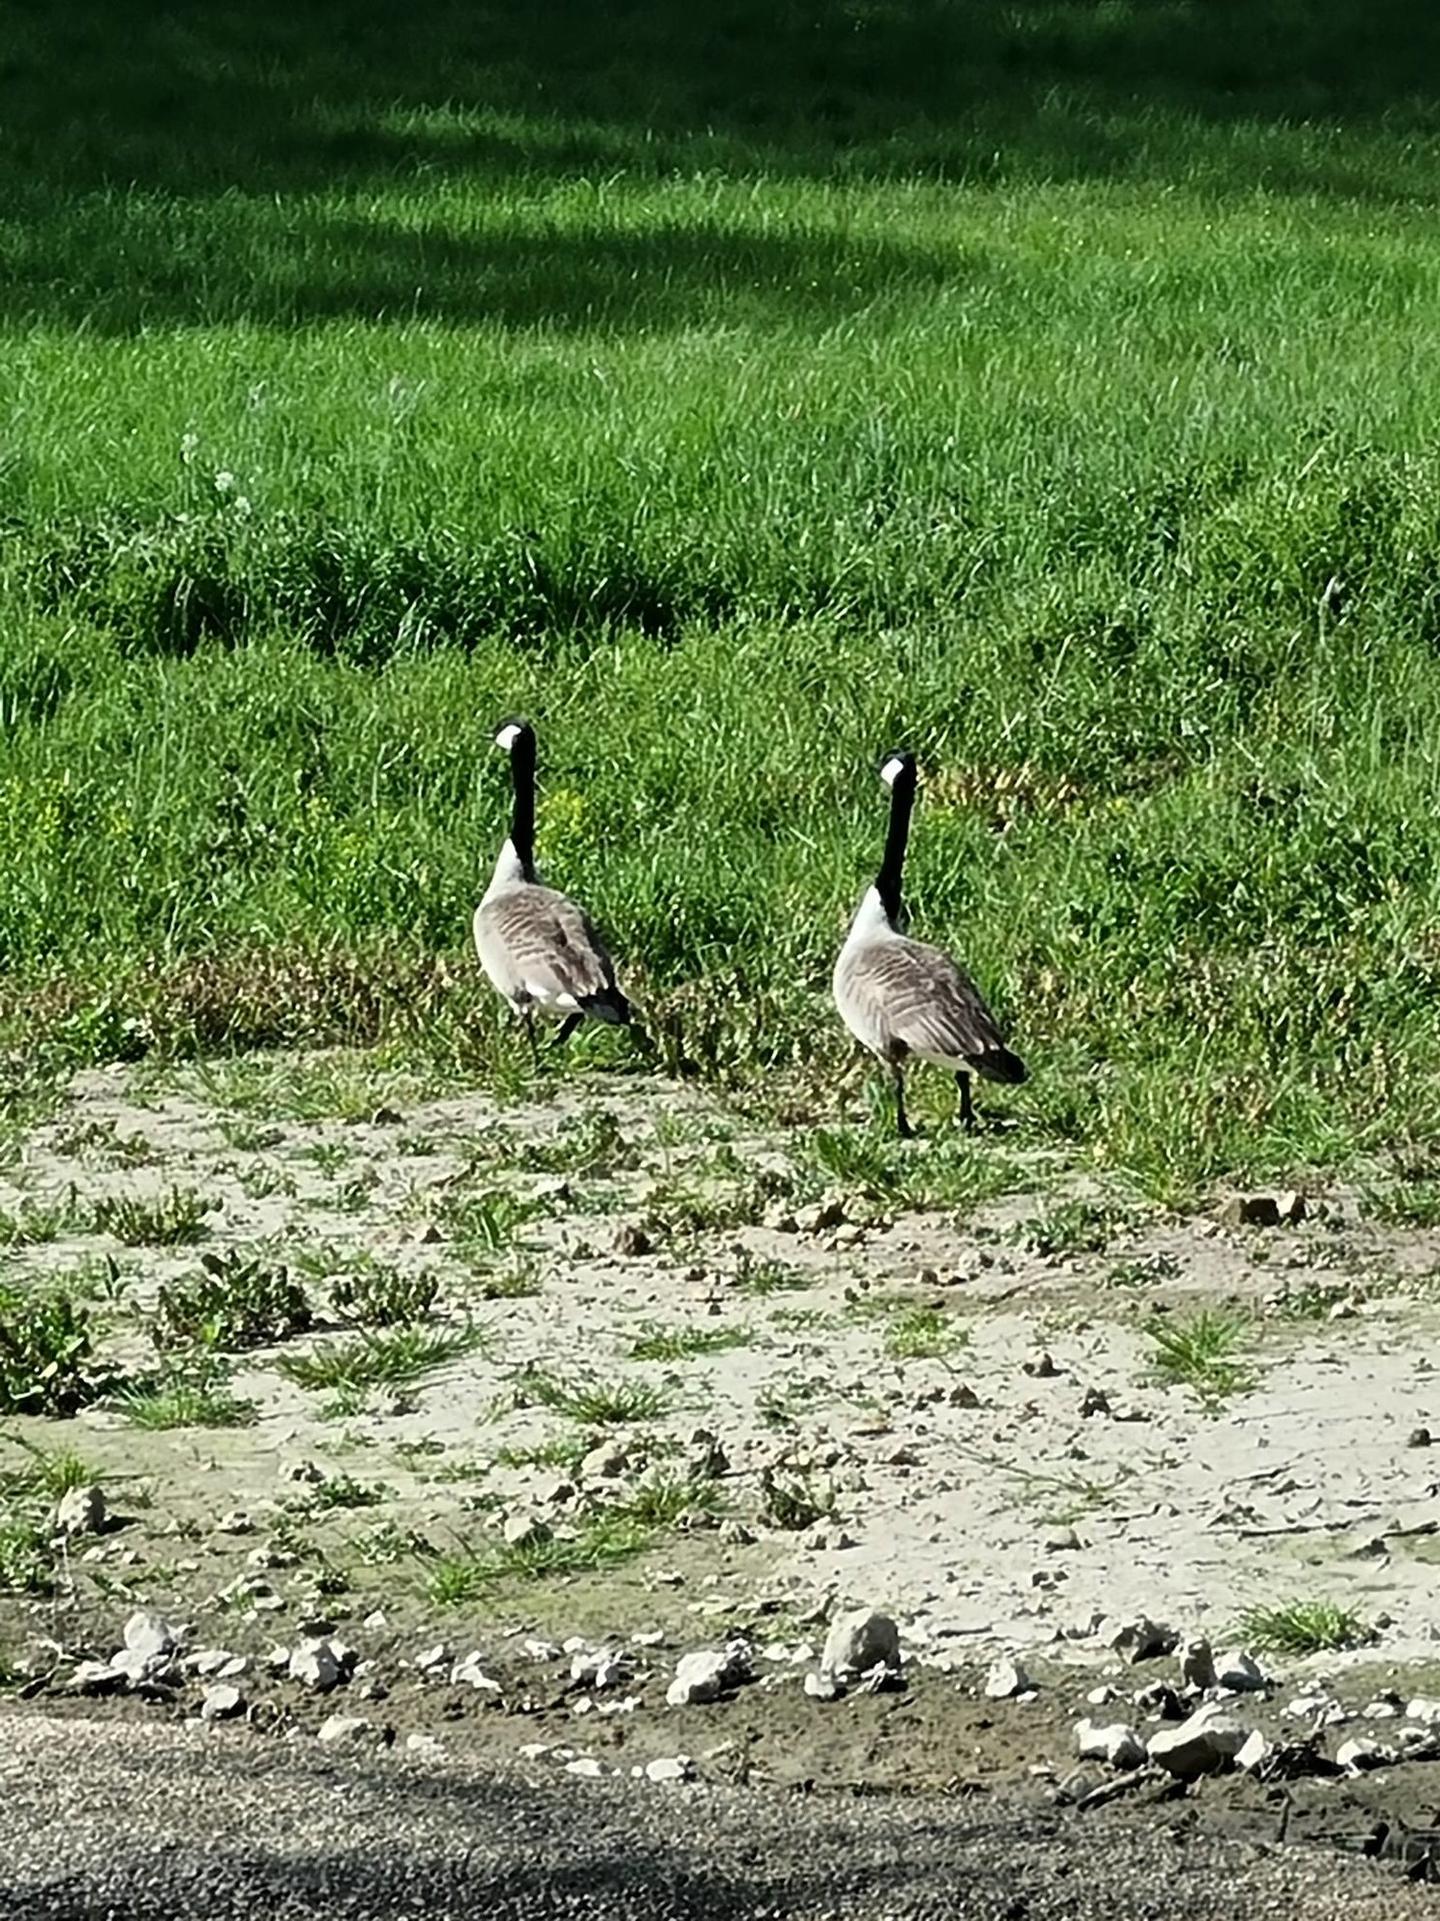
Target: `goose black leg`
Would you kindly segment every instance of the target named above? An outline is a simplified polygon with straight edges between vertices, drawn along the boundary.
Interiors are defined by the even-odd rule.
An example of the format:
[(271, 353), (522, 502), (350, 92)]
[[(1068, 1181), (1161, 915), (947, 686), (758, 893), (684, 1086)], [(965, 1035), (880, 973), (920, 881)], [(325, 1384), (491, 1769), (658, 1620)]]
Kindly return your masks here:
[(892, 1073), (894, 1078), (897, 1134), (900, 1139), (913, 1139), (913, 1130), (907, 1119), (904, 1103), (904, 1080), (903, 1067), (897, 1062), (892, 1065)]
[(569, 1014), (562, 1023), (554, 1039), (553, 1048), (557, 1049), (561, 1047), (581, 1024), (584, 1017), (582, 1013), (577, 1011)]
[(522, 1009), (522, 1015), (532, 1060), (532, 1066), (537, 1072), (540, 1066), (539, 1055), (535, 1032), (533, 1013), (528, 1005)]
[(970, 1077), (968, 1073), (961, 1071), (956, 1076), (960, 1097), (960, 1114), (962, 1126), (967, 1133), (973, 1133), (976, 1129), (976, 1119), (970, 1091)]

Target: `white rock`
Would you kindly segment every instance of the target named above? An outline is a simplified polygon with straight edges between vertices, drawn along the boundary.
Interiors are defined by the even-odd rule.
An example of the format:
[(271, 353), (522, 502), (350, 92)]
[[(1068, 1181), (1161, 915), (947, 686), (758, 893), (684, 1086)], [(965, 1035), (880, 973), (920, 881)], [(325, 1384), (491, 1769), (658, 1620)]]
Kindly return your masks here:
[(154, 1611), (141, 1609), (132, 1614), (124, 1625), (124, 1647), (157, 1667), (178, 1650), (181, 1640), (179, 1632)]
[(841, 1689), (834, 1677), (816, 1670), (811, 1670), (804, 1675), (803, 1688), (806, 1695), (814, 1699), (828, 1702), (839, 1698)]
[(321, 1725), (318, 1731), (318, 1740), (326, 1745), (345, 1744), (358, 1744), (373, 1732), (373, 1723), (361, 1716), (335, 1714), (328, 1717)]
[(551, 1539), (551, 1530), (547, 1523), (534, 1514), (517, 1510), (506, 1517), (502, 1530), (503, 1539), (508, 1546), (518, 1549), (541, 1545)]
[(174, 1657), (169, 1655), (156, 1656), (139, 1649), (122, 1648), (111, 1657), (110, 1666), (113, 1671), (121, 1675), (133, 1686), (149, 1681), (168, 1681), (174, 1674)]
[(1342, 1705), (1331, 1696), (1317, 1694), (1293, 1698), (1283, 1710), (1287, 1718), (1310, 1721), (1318, 1720), (1322, 1726), (1338, 1725), (1349, 1717)]
[(421, 1758), (438, 1758), (444, 1754), (443, 1744), (436, 1736), (423, 1732), (412, 1732), (407, 1736), (405, 1744), (406, 1751)]
[(667, 1691), (667, 1705), (680, 1706), (714, 1701), (727, 1690), (749, 1679), (751, 1671), (751, 1659), (748, 1643), (733, 1640), (722, 1649), (702, 1649), (684, 1655), (677, 1664), (674, 1678)]
[(629, 1456), (623, 1445), (612, 1440), (601, 1443), (581, 1460), (579, 1472), (581, 1480), (614, 1479), (624, 1474), (629, 1465)]
[(1119, 1698), (1117, 1690), (1107, 1683), (1103, 1683), (1088, 1691), (1086, 1698), (1087, 1704), (1094, 1706), (1101, 1706), (1106, 1705)]
[(1082, 1759), (1103, 1759), (1113, 1766), (1128, 1771), (1140, 1767), (1146, 1759), (1146, 1746), (1134, 1731), (1124, 1723), (1097, 1725), (1086, 1719), (1076, 1724), (1077, 1752)]
[(1032, 1684), (1023, 1667), (1014, 1659), (1002, 1658), (992, 1665), (986, 1676), (983, 1692), (987, 1698), (997, 1700), (1011, 1699), (1031, 1691)]
[(820, 1663), (821, 1674), (837, 1678), (869, 1671), (880, 1664), (893, 1671), (900, 1667), (898, 1624), (888, 1615), (863, 1608), (838, 1615), (828, 1629)]
[(1151, 1735), (1147, 1743), (1149, 1759), (1180, 1779), (1189, 1780), (1216, 1771), (1237, 1754), (1245, 1741), (1248, 1732), (1235, 1719), (1213, 1704), (1206, 1704), (1178, 1726), (1161, 1728)]
[(1252, 1771), (1262, 1763), (1270, 1752), (1270, 1744), (1263, 1733), (1258, 1729), (1254, 1729), (1247, 1737), (1235, 1755), (1235, 1763), (1238, 1769), (1248, 1772)]
[[(205, 1678), (222, 1677), (226, 1669), (237, 1660), (244, 1662), (244, 1657), (235, 1656), (229, 1650), (206, 1648), (197, 1650), (185, 1657), (182, 1663), (183, 1669), (188, 1673)], [(245, 1671), (242, 1665), (240, 1672)]]
[(473, 1650), (453, 1664), (450, 1675), (451, 1685), (466, 1685), (482, 1692), (499, 1694), (503, 1691), (501, 1683), (485, 1671), (480, 1650)]
[(362, 1625), (366, 1630), (377, 1632), (385, 1628), (388, 1624), (387, 1617), (382, 1609), (377, 1608), (367, 1615)]
[(1355, 1737), (1341, 1744), (1336, 1751), (1335, 1759), (1337, 1764), (1352, 1774), (1393, 1764), (1401, 1758), (1398, 1750), (1393, 1746), (1365, 1737)]
[(433, 1672), (445, 1667), (452, 1660), (451, 1651), (446, 1643), (442, 1642), (422, 1650), (413, 1657), (413, 1666), (422, 1672)]
[(1405, 1710), (1406, 1718), (1426, 1726), (1440, 1727), (1440, 1700), (1418, 1697), (1409, 1702)]
[(248, 1513), (240, 1508), (228, 1512), (220, 1517), (214, 1525), (217, 1532), (232, 1535), (242, 1535), (252, 1532), (254, 1525)]
[(1395, 1702), (1383, 1699), (1376, 1699), (1367, 1704), (1361, 1711), (1359, 1718), (1370, 1721), (1391, 1720), (1400, 1718), (1401, 1709)]
[(1059, 1553), (1075, 1551), (1081, 1548), (1080, 1538), (1072, 1526), (1058, 1526), (1047, 1531), (1042, 1538), (1042, 1546), (1047, 1553)]
[(1220, 1656), (1216, 1663), (1216, 1685), (1236, 1693), (1263, 1691), (1267, 1685), (1267, 1679), (1253, 1658), (1246, 1653), (1237, 1651)]
[(672, 1757), (660, 1757), (653, 1759), (645, 1765), (644, 1774), (649, 1781), (657, 1783), (689, 1780), (693, 1773), (693, 1764), (690, 1757), (685, 1754)]
[(99, 1534), (104, 1530), (107, 1519), (107, 1509), (103, 1490), (97, 1485), (91, 1484), (71, 1488), (61, 1497), (56, 1510), (55, 1525), (58, 1532), (72, 1538), (88, 1534)]
[(342, 1682), (342, 1664), (332, 1643), (324, 1639), (313, 1639), (302, 1643), (290, 1653), (288, 1664), (289, 1677), (314, 1691), (323, 1693), (331, 1691)]
[(600, 1778), (604, 1769), (598, 1759), (588, 1756), (583, 1756), (567, 1762), (564, 1768), (566, 1774), (583, 1778)]
[(111, 1693), (124, 1686), (128, 1677), (110, 1663), (94, 1660), (79, 1662), (64, 1685), (66, 1691), (89, 1695), (98, 1695)]
[(238, 1688), (229, 1684), (216, 1684), (206, 1689), (202, 1698), (200, 1713), (202, 1720), (213, 1721), (230, 1718), (242, 1712), (244, 1705), (243, 1696)]
[(633, 1663), (622, 1653), (606, 1650), (587, 1650), (572, 1657), (570, 1674), (573, 1683), (600, 1691), (625, 1685), (632, 1678), (634, 1671)]

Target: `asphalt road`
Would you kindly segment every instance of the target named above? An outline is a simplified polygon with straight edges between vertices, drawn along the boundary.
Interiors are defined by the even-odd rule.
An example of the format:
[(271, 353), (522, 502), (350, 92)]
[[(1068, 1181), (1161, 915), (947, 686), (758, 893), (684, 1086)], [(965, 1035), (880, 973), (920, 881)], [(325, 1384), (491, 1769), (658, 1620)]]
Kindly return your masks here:
[(1392, 1870), (1298, 1846), (1272, 1851), (1207, 1837), (1176, 1815), (1050, 1813), (986, 1798), (957, 1802), (822, 1798), (780, 1793), (626, 1782), (533, 1781), (391, 1753), (335, 1756), (313, 1744), (161, 1723), (58, 1721), (15, 1708), (0, 1716), (0, 1917), (5, 1921), (408, 1921), (740, 1921), (905, 1921), (970, 1915), (988, 1921), (1205, 1921), (1280, 1914), (1310, 1921), (1437, 1921), (1440, 1890), (1408, 1885)]

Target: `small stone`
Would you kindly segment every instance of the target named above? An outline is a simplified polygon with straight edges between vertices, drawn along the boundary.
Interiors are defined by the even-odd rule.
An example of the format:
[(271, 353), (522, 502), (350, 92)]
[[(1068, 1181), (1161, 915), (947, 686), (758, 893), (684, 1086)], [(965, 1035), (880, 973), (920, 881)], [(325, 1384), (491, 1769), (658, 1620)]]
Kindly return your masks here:
[(377, 1633), (388, 1626), (388, 1620), (383, 1610), (378, 1608), (371, 1611), (364, 1619), (362, 1626), (365, 1630)]
[(442, 1642), (422, 1650), (413, 1657), (413, 1666), (425, 1674), (435, 1672), (447, 1666), (452, 1658), (451, 1651), (446, 1643)]
[(1030, 1691), (1032, 1684), (1023, 1667), (1015, 1659), (1003, 1658), (993, 1664), (987, 1674), (983, 1687), (984, 1697), (995, 1700), (1007, 1700)]
[(420, 1758), (429, 1759), (439, 1758), (444, 1752), (443, 1744), (435, 1735), (422, 1732), (412, 1732), (407, 1737), (405, 1743), (406, 1751)]
[(1314, 1721), (1323, 1727), (1343, 1724), (1349, 1717), (1342, 1705), (1331, 1696), (1317, 1695), (1296, 1697), (1287, 1704), (1283, 1711), (1288, 1718), (1300, 1720)]
[(390, 1106), (382, 1105), (374, 1110), (371, 1119), (371, 1124), (377, 1126), (392, 1126), (402, 1124), (403, 1118), (402, 1114)]
[(281, 1463), (278, 1470), (278, 1478), (286, 1483), (304, 1485), (317, 1485), (323, 1483), (327, 1478), (323, 1469), (313, 1460), (301, 1458), (289, 1460)]
[(1080, 1413), (1082, 1418), (1091, 1418), (1099, 1416), (1110, 1416), (1112, 1411), (1108, 1395), (1101, 1389), (1092, 1387), (1086, 1391), (1081, 1404)]
[(732, 1518), (722, 1523), (718, 1531), (718, 1539), (722, 1544), (732, 1546), (745, 1546), (753, 1544), (757, 1538), (754, 1532), (744, 1521)]
[(419, 1226), (415, 1232), (414, 1239), (417, 1245), (433, 1245), (441, 1243), (444, 1238), (443, 1231), (435, 1221), (426, 1221)]
[(1269, 1683), (1253, 1658), (1243, 1651), (1220, 1656), (1216, 1663), (1216, 1685), (1235, 1693), (1263, 1691)]
[(1353, 1774), (1394, 1764), (1401, 1758), (1399, 1751), (1394, 1747), (1367, 1737), (1354, 1737), (1338, 1746), (1335, 1757), (1336, 1763), (1347, 1772)]
[(1178, 1642), (1178, 1634), (1167, 1624), (1154, 1622), (1148, 1616), (1140, 1615), (1117, 1625), (1108, 1638), (1108, 1646), (1121, 1658), (1132, 1665), (1173, 1652)]
[(1432, 1437), (1431, 1430), (1426, 1426), (1415, 1427), (1409, 1434), (1406, 1443), (1407, 1447), (1415, 1449), (1429, 1448), (1432, 1444)]
[(762, 1223), (769, 1231), (782, 1234), (795, 1234), (798, 1230), (798, 1222), (792, 1210), (781, 1204), (776, 1204), (766, 1211)]
[(303, 1642), (290, 1653), (288, 1664), (289, 1678), (319, 1693), (329, 1692), (339, 1685), (343, 1677), (341, 1661), (333, 1644), (324, 1638)]
[(1109, 1704), (1118, 1698), (1117, 1690), (1109, 1684), (1103, 1683), (1088, 1691), (1085, 1697), (1088, 1705), (1101, 1706)]
[(69, 1488), (59, 1501), (55, 1517), (55, 1525), (58, 1532), (72, 1538), (88, 1534), (98, 1534), (104, 1531), (108, 1517), (104, 1493), (100, 1486), (92, 1484)]
[(243, 1656), (237, 1656), (225, 1649), (200, 1649), (185, 1657), (182, 1666), (186, 1672), (205, 1678), (222, 1678), (237, 1660), (241, 1665), (237, 1671), (243, 1673), (248, 1664)]
[(1255, 1728), (1246, 1738), (1234, 1756), (1236, 1768), (1246, 1772), (1252, 1772), (1264, 1762), (1271, 1750), (1270, 1744), (1261, 1730)]
[(1034, 1378), (1052, 1378), (1057, 1376), (1059, 1371), (1050, 1353), (1045, 1350), (1038, 1350), (1023, 1363), (1023, 1372)]
[(202, 1720), (210, 1722), (231, 1718), (241, 1713), (244, 1707), (244, 1701), (240, 1689), (230, 1684), (216, 1684), (206, 1689), (202, 1698), (200, 1714)]
[(319, 1728), (317, 1739), (325, 1745), (354, 1745), (364, 1740), (373, 1732), (374, 1724), (365, 1717), (352, 1715), (335, 1714), (326, 1718)]
[(839, 1697), (842, 1691), (834, 1677), (817, 1670), (811, 1670), (805, 1674), (803, 1682), (804, 1693), (810, 1698), (824, 1702), (834, 1701)]
[(177, 1631), (158, 1614), (150, 1610), (138, 1610), (129, 1617), (124, 1628), (124, 1647), (145, 1666), (160, 1667), (180, 1648), (180, 1637)]
[(1361, 1711), (1359, 1718), (1370, 1721), (1389, 1720), (1398, 1719), (1402, 1711), (1401, 1705), (1393, 1699), (1378, 1698), (1368, 1703)]
[(1232, 1197), (1221, 1210), (1221, 1220), (1225, 1225), (1270, 1227), (1279, 1226), (1282, 1217), (1279, 1204), (1275, 1196), (1266, 1193)]
[(1216, 1686), (1216, 1670), (1212, 1648), (1207, 1638), (1200, 1636), (1186, 1643), (1181, 1654), (1180, 1668), (1182, 1684), (1202, 1692)]
[(608, 1650), (586, 1650), (575, 1653), (571, 1659), (571, 1684), (587, 1687), (599, 1692), (626, 1685), (634, 1677), (634, 1663), (625, 1653)]
[(1185, 1720), (1186, 1710), (1174, 1689), (1164, 1682), (1160, 1681), (1138, 1690), (1133, 1698), (1133, 1705), (1139, 1710), (1161, 1721), (1178, 1722)]
[(1180, 1780), (1192, 1780), (1219, 1770), (1239, 1752), (1247, 1737), (1247, 1729), (1211, 1703), (1199, 1709), (1178, 1726), (1160, 1728), (1147, 1742), (1149, 1759)]
[(541, 1545), (551, 1539), (551, 1529), (545, 1521), (532, 1514), (517, 1510), (507, 1516), (502, 1529), (502, 1536), (507, 1546), (518, 1549)]
[(1074, 1528), (1069, 1526), (1058, 1526), (1048, 1530), (1042, 1538), (1042, 1546), (1046, 1553), (1057, 1553), (1075, 1551), (1081, 1548), (1080, 1539)]
[(286, 1645), (276, 1643), (272, 1645), (260, 1658), (262, 1667), (271, 1675), (280, 1676), (288, 1672), (292, 1652)]
[(727, 1691), (749, 1680), (751, 1675), (751, 1657), (748, 1643), (736, 1640), (719, 1649), (702, 1649), (684, 1655), (677, 1664), (674, 1678), (667, 1690), (666, 1701), (671, 1707), (713, 1702)]
[(1076, 1724), (1077, 1751), (1081, 1759), (1104, 1760), (1114, 1767), (1127, 1771), (1140, 1767), (1146, 1759), (1146, 1746), (1134, 1731), (1124, 1723), (1097, 1725), (1086, 1719)]
[(128, 1678), (122, 1670), (109, 1663), (95, 1660), (87, 1660), (79, 1663), (63, 1686), (63, 1691), (96, 1696), (112, 1693), (125, 1686)]
[(229, 1510), (215, 1522), (215, 1532), (230, 1535), (243, 1535), (253, 1532), (254, 1525), (248, 1513), (242, 1509)]
[(1276, 1206), (1281, 1222), (1297, 1226), (1308, 1217), (1308, 1207), (1305, 1195), (1297, 1190), (1283, 1191), (1276, 1198)]
[(900, 1660), (898, 1627), (891, 1617), (862, 1607), (836, 1617), (828, 1631), (820, 1662), (820, 1673), (843, 1679), (846, 1675), (866, 1672), (879, 1665), (898, 1671)]
[(501, 1683), (485, 1671), (480, 1650), (473, 1650), (453, 1664), (450, 1675), (451, 1684), (457, 1686), (468, 1686), (480, 1692), (498, 1694), (503, 1692)]
[(654, 1783), (660, 1783), (689, 1780), (693, 1774), (693, 1764), (689, 1756), (680, 1755), (672, 1757), (660, 1757), (653, 1759), (644, 1766), (645, 1778)]
[(621, 1224), (614, 1238), (613, 1249), (616, 1254), (625, 1257), (638, 1257), (646, 1255), (651, 1251), (652, 1244), (649, 1234), (635, 1222)]
[(1440, 1727), (1440, 1700), (1421, 1697), (1416, 1697), (1409, 1702), (1405, 1709), (1405, 1718), (1425, 1726)]
[(614, 1440), (603, 1442), (587, 1453), (581, 1462), (579, 1471), (582, 1481), (601, 1479), (616, 1479), (623, 1475), (629, 1466), (629, 1455), (622, 1444)]

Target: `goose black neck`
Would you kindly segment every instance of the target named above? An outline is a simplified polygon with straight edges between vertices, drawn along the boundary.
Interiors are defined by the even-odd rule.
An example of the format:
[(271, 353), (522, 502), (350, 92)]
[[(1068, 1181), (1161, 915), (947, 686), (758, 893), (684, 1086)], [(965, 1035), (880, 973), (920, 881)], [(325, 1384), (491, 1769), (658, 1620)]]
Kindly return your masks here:
[(903, 870), (917, 779), (913, 770), (908, 768), (898, 773), (892, 786), (890, 818), (883, 858), (875, 884), (884, 910), (891, 923), (898, 925), (901, 915)]
[(527, 729), (516, 737), (510, 751), (513, 792), (513, 806), (510, 836), (511, 843), (528, 879), (534, 879), (535, 786), (536, 753), (534, 735)]

